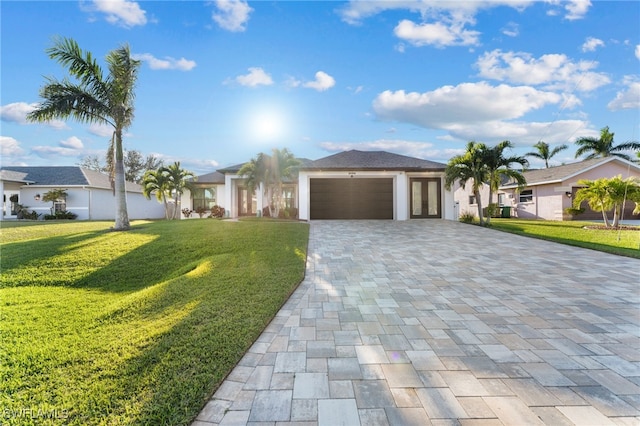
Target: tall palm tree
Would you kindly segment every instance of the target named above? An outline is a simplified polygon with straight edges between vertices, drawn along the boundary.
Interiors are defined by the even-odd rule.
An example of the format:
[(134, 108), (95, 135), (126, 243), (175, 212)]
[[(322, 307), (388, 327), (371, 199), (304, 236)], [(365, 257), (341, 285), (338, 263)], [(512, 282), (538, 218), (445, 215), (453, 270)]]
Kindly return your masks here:
[(484, 225), (480, 189), (489, 178), (489, 171), (484, 162), (484, 153), (487, 149), (485, 144), (473, 141), (471, 141), (467, 144), (465, 153), (451, 158), (447, 164), (445, 171), (445, 188), (450, 189), (457, 180), (463, 189), (469, 181), (472, 181), (472, 191), (475, 197), (478, 210), (478, 216), (481, 225)]
[(285, 148), (281, 150), (274, 148), (271, 156), (264, 153), (257, 154), (256, 158), (243, 165), (238, 174), (246, 177), (248, 186), (251, 192), (261, 188), (266, 192), (266, 197), (269, 203), (269, 213), (271, 217), (278, 217), (283, 204), (283, 185), (285, 179), (289, 179), (294, 177), (297, 171), (297, 167), (300, 163), (290, 151)]
[(125, 45), (108, 53), (106, 57), (109, 73), (105, 78), (101, 68), (90, 52), (83, 52), (74, 39), (60, 38), (55, 41), (53, 46), (46, 51), (50, 57), (68, 69), (68, 73), (78, 81), (74, 83), (66, 79), (60, 81), (49, 76), (40, 91), (42, 101), (35, 110), (28, 114), (27, 119), (34, 122), (44, 122), (59, 118), (64, 119), (71, 118), (84, 123), (98, 123), (108, 125), (114, 129), (110, 144), (113, 148), (115, 161), (114, 185), (116, 201), (116, 214), (114, 230), (126, 230), (130, 227), (127, 209), (125, 187), (124, 158), (122, 142), (123, 131), (131, 126), (134, 115), (134, 89), (137, 78), (140, 61), (132, 59), (129, 46)]
[(188, 178), (192, 178), (196, 176), (190, 171), (181, 168), (180, 162), (175, 162), (167, 167), (163, 167), (160, 169), (167, 179), (167, 188), (170, 194), (174, 197), (175, 203), (175, 208), (173, 214), (173, 219), (177, 219), (181, 210), (181, 197), (187, 187), (188, 189), (189, 183)]
[[(518, 188), (522, 189), (526, 182), (522, 172), (527, 165), (528, 167), (528, 162), (523, 156), (505, 156), (505, 150), (508, 148), (513, 148), (513, 144), (509, 141), (503, 141), (492, 147), (486, 148), (482, 151), (483, 163), (487, 169), (488, 177), (488, 181), (490, 189), (489, 193), (488, 206), (492, 205), (493, 194), (497, 191), (504, 179), (514, 181), (518, 184)], [(522, 170), (517, 170), (510, 168), (514, 163), (522, 166)], [(489, 224), (491, 216), (489, 213), (486, 223)]]
[(549, 160), (556, 155), (561, 151), (568, 149), (568, 147), (565, 143), (556, 147), (552, 150), (550, 150), (550, 145), (543, 141), (539, 141), (539, 142), (532, 146), (538, 151), (533, 151), (525, 154), (525, 157), (529, 156), (544, 160), (546, 168), (549, 168)]
[(633, 141), (620, 144), (614, 146), (614, 133), (610, 132), (608, 126), (601, 129), (600, 138), (584, 137), (579, 139), (574, 143), (579, 146), (574, 158), (577, 158), (588, 153), (585, 159), (590, 159), (603, 157), (616, 156), (631, 161), (631, 157), (628, 155), (623, 153), (622, 151), (632, 150), (636, 151), (640, 150), (640, 142)]
[(142, 182), (143, 194), (149, 200), (153, 192), (157, 200), (164, 204), (165, 212), (165, 219), (169, 219), (168, 203), (167, 198), (169, 194), (169, 181), (167, 176), (162, 169), (149, 170), (144, 174)]

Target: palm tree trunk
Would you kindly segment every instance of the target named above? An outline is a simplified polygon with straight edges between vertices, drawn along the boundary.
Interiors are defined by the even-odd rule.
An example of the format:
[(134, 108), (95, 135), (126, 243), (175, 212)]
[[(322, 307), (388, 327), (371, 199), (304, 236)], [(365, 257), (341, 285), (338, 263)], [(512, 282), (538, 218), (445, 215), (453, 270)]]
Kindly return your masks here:
[(114, 229), (119, 231), (124, 230), (128, 230), (130, 226), (127, 209), (126, 198), (125, 173), (124, 166), (124, 159), (122, 143), (122, 129), (118, 128), (115, 131), (115, 195), (116, 213)]
[(488, 209), (487, 213), (486, 224), (489, 225), (490, 223), (491, 218), (492, 214), (491, 208), (492, 206), (493, 192), (490, 187), (488, 201)]
[(619, 224), (621, 213), (622, 210), (620, 205), (617, 202), (614, 206), (613, 215), (613, 220), (612, 227), (616, 228), (617, 226), (618, 228)]
[(475, 191), (474, 189), (474, 194), (476, 198), (476, 200), (478, 211), (479, 222), (481, 226), (484, 225), (484, 222), (482, 210), (482, 204), (480, 195), (480, 191), (476, 189)]

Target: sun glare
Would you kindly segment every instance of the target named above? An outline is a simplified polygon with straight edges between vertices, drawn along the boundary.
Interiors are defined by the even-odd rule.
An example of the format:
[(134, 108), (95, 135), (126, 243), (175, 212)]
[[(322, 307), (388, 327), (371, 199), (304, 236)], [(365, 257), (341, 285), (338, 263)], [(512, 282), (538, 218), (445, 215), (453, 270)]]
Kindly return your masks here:
[(268, 112), (264, 112), (256, 113), (252, 119), (250, 132), (255, 139), (259, 141), (270, 141), (275, 140), (283, 136), (285, 127), (282, 115), (274, 111), (270, 111)]

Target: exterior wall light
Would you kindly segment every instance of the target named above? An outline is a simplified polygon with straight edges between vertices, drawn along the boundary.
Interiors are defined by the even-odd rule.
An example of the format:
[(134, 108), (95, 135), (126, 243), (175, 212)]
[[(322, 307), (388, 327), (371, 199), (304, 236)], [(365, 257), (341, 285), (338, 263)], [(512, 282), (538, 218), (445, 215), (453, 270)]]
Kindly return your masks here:
[(34, 196), (34, 200), (36, 201), (40, 201), (41, 197), (42, 196), (38, 193)]
[(572, 192), (567, 191), (566, 193), (565, 191), (565, 195), (569, 198), (573, 197), (572, 196)]

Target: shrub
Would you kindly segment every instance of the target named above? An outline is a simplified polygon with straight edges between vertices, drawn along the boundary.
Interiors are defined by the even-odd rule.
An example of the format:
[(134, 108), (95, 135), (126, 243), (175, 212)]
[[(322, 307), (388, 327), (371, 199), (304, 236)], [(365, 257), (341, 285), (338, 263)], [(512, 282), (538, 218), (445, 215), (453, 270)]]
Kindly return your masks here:
[(217, 205), (214, 205), (211, 209), (210, 217), (213, 218), (220, 218), (224, 217), (225, 211), (225, 209), (224, 208)]
[(571, 207), (573, 208), (568, 208), (564, 209), (564, 212), (568, 215), (574, 216), (577, 215), (584, 213), (585, 209), (586, 208), (575, 208)]
[(182, 214), (187, 218), (189, 218), (192, 212), (189, 208), (185, 208), (183, 209), (182, 210)]
[(200, 206), (196, 208), (195, 211), (200, 217), (201, 218), (203, 217), (206, 212), (206, 208), (204, 206)]
[(459, 221), (465, 223), (472, 223), (476, 220), (476, 216), (471, 212), (467, 211), (463, 211), (459, 216)]
[(499, 204), (495, 203), (490, 203), (486, 210), (486, 213), (488, 217), (496, 218), (501, 216), (501, 210)]
[(44, 220), (72, 220), (77, 218), (77, 214), (67, 211), (59, 211), (54, 214), (45, 214), (44, 216)]

